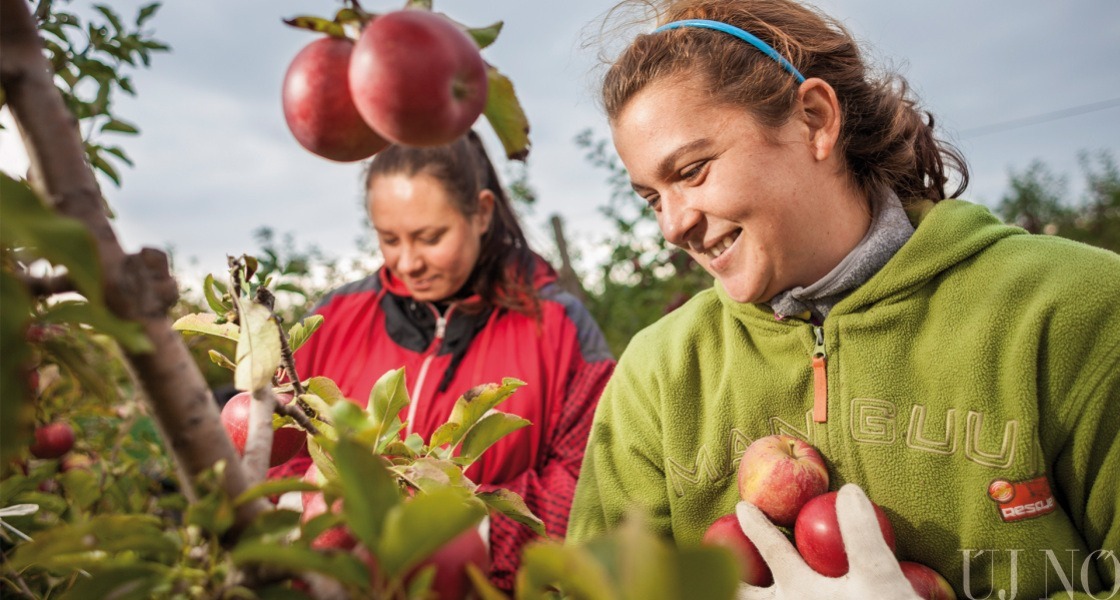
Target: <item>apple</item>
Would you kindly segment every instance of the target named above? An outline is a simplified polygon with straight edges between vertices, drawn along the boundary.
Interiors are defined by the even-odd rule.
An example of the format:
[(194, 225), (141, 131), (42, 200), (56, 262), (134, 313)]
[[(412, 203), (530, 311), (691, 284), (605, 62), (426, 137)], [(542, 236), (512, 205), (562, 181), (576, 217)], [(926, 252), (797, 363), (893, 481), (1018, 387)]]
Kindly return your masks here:
[[(345, 526), (340, 525), (331, 528), (323, 532), (311, 542), (311, 547), (319, 550), (334, 549), (350, 550), (355, 547), (357, 541)], [(300, 520), (303, 524), (316, 517), (328, 511), (325, 495), (320, 491), (303, 491), (301, 495), (303, 510)], [(324, 478), (316, 465), (313, 462), (303, 477), (303, 481), (320, 485), (324, 482)], [(342, 509), (342, 498), (335, 500), (330, 509), (332, 513), (339, 513)]]
[(812, 498), (827, 491), (829, 482), (828, 470), (823, 459), (817, 450), (807, 443), (795, 437), (786, 435), (771, 435), (754, 441), (745, 450), (738, 467), (738, 488), (741, 499), (754, 504), (775, 524), (788, 527), (793, 525), (801, 508)]
[[(241, 392), (230, 398), (221, 410), (221, 422), (239, 454), (244, 455), (246, 442), (248, 435), (248, 424), (252, 395), (248, 392)], [(287, 462), (299, 452), (306, 442), (306, 435), (303, 430), (292, 427), (282, 427), (274, 431), (269, 466), (274, 467)], [(285, 405), (291, 402), (293, 398), (291, 394), (279, 394), (276, 400)]]
[(394, 142), (411, 146), (436, 146), (450, 143), (466, 133), (485, 108), (488, 90), (487, 68), (473, 39), (445, 16), (425, 10), (406, 9), (386, 13), (376, 18), (364, 28), (355, 46), (349, 68), (349, 84), (357, 110), (369, 125), (382, 136)]
[(68, 424), (63, 422), (54, 422), (38, 428), (34, 431), (34, 441), (29, 449), (32, 455), (41, 459), (52, 459), (61, 457), (70, 451), (73, 447), (75, 439), (73, 428)]
[(729, 514), (716, 519), (706, 531), (703, 537), (704, 544), (724, 547), (732, 551), (741, 566), (740, 579), (744, 582), (754, 586), (767, 587), (773, 582), (770, 569), (753, 543), (743, 532), (735, 514)]
[(935, 570), (925, 565), (916, 562), (906, 561), (900, 561), (899, 564), (904, 574), (917, 594), (924, 600), (956, 600), (957, 596), (949, 582)]
[(362, 160), (387, 147), (389, 143), (372, 130), (361, 117), (354, 105), (350, 89), (348, 75), (354, 42), (346, 38), (326, 37), (317, 40), (304, 47), (294, 58), (285, 75), (282, 87), (282, 104), (285, 121), (297, 141), (310, 152), (331, 160), (342, 162)]
[[(797, 549), (807, 564), (817, 572), (830, 577), (840, 577), (847, 573), (849, 566), (839, 525), (836, 509), (837, 492), (827, 492), (808, 501), (798, 515), (794, 527), (794, 538)], [(892, 551), (896, 548), (893, 528), (885, 512), (877, 505), (872, 502), (883, 537)]]
[(466, 565), (470, 563), (476, 565), (483, 574), (489, 574), (491, 563), (489, 551), (477, 528), (471, 527), (438, 549), (419, 564), (405, 580), (411, 579), (412, 575), (428, 565), (435, 565), (436, 570), (431, 589), (438, 600), (458, 600), (475, 597), (473, 585), (466, 570)]

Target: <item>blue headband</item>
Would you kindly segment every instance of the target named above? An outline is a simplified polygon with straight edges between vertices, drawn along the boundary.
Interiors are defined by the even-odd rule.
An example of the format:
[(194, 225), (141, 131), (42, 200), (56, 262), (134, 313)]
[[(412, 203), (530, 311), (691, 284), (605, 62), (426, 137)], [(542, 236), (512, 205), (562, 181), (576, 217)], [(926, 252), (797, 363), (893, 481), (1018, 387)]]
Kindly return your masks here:
[(734, 36), (750, 44), (775, 61), (784, 69), (793, 75), (799, 83), (805, 82), (805, 78), (791, 63), (769, 45), (754, 35), (741, 29), (723, 22), (701, 19), (688, 19), (668, 23), (655, 29), (652, 33), (656, 33), (682, 27), (693, 27), (717, 30)]

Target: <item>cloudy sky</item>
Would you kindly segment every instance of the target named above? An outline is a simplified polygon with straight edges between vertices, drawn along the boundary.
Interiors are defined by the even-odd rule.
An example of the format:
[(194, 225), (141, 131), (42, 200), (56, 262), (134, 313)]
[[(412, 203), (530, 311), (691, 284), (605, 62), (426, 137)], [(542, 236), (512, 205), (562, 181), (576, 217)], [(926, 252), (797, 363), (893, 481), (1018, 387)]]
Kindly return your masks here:
[[(157, 38), (173, 46), (172, 53), (156, 55), (151, 69), (133, 74), (138, 98), (121, 97), (117, 113), (142, 128), (139, 138), (117, 138), (136, 164), (123, 172), (123, 188), (105, 187), (106, 196), (117, 212), (117, 231), (128, 250), (147, 245), (173, 249), (181, 275), (223, 271), (226, 256), (257, 250), (251, 233), (260, 226), (293, 233), (300, 246), (315, 245), (336, 256), (354, 255), (362, 224), (358, 164), (335, 164), (304, 151), (288, 133), (280, 109), (280, 84), (288, 62), (315, 34), (286, 27), (280, 19), (302, 14), (331, 15), (340, 3), (328, 0), (168, 0), (150, 24)], [(1077, 160), (1079, 150), (1108, 150), (1120, 159), (1120, 3), (1115, 0), (983, 0), (823, 0), (817, 5), (838, 17), (862, 40), (877, 63), (900, 69), (970, 161), (974, 179), (967, 196), (992, 206), (999, 201), (1011, 170), (1021, 171), (1037, 158), (1070, 178), (1070, 196), (1078, 196), (1082, 177)], [(540, 199), (527, 219), (533, 241), (544, 250), (550, 245), (546, 220), (556, 212), (567, 221), (569, 237), (588, 255), (607, 232), (596, 208), (608, 200), (604, 173), (589, 166), (573, 139), (590, 126), (602, 138), (609, 134), (594, 98), (596, 51), (580, 46), (613, 3), (601, 0), (436, 0), (435, 7), (467, 25), (481, 26), (503, 19), (506, 29), (483, 56), (512, 79), (532, 124), (529, 178)], [(18, 141), (0, 134), (0, 169), (20, 169)], [(130, 19), (143, 1), (106, 1)], [(402, 3), (363, 1), (366, 10), (387, 11)], [(479, 125), (495, 155), (501, 150), (484, 123)], [(88, 4), (85, 0), (73, 0), (75, 10)]]

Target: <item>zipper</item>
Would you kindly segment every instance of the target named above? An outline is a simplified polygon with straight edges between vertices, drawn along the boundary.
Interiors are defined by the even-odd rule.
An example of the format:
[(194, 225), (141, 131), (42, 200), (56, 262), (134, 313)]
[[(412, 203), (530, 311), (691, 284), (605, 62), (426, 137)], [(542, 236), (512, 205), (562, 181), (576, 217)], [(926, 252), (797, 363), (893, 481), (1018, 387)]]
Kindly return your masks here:
[(813, 326), (815, 343), (811, 358), (812, 362), (814, 399), (813, 410), (813, 421), (819, 423), (824, 423), (827, 419), (827, 374), (826, 370), (827, 356), (824, 339), (823, 326)]
[(448, 307), (447, 311), (441, 316), (434, 307), (428, 305), (436, 316), (435, 336), (422, 363), (420, 371), (410, 397), (405, 436), (410, 435), (413, 431), (413, 425), (420, 398), (420, 394), (423, 388), (430, 365), (442, 343), (445, 335), (447, 322), (454, 309), (454, 305)]

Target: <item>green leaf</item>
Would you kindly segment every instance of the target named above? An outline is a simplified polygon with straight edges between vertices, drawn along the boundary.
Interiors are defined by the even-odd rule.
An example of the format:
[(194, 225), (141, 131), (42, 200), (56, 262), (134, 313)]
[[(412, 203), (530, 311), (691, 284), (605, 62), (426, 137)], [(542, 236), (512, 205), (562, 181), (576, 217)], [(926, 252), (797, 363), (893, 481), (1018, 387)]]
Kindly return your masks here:
[(203, 290), (205, 298), (211, 310), (218, 315), (224, 315), (232, 310), (232, 304), (223, 300), (223, 292), (219, 289), (215, 280), (212, 274), (207, 274), (203, 283)]
[(234, 563), (240, 566), (255, 564), (272, 566), (299, 572), (311, 571), (328, 575), (346, 585), (368, 588), (369, 582), (368, 572), (360, 560), (349, 553), (325, 553), (295, 545), (287, 546), (255, 541), (241, 543), (230, 553)]
[(387, 513), (401, 503), (401, 495), (395, 479), (389, 472), (382, 457), (370, 453), (370, 449), (349, 439), (340, 439), (334, 453), (342, 485), (346, 520), (352, 533), (369, 548), (375, 548), (382, 533)]
[(677, 598), (689, 598), (693, 597), (731, 600), (736, 597), (739, 582), (738, 577), (739, 567), (733, 554), (725, 548), (700, 546), (692, 548), (683, 548), (678, 551), (679, 577)]
[(242, 535), (242, 539), (259, 538), (266, 538), (278, 540), (285, 537), (297, 530), (300, 524), (301, 513), (293, 510), (280, 509), (262, 511), (252, 522)]
[(139, 11), (136, 20), (137, 27), (141, 26), (147, 21), (154, 16), (157, 11), (161, 6), (161, 2), (156, 2), (143, 6)]
[(508, 489), (498, 489), (491, 492), (483, 492), (475, 495), (491, 509), (498, 511), (513, 520), (527, 526), (540, 536), (548, 535), (543, 521), (531, 512), (521, 496)]
[(9, 247), (33, 247), (38, 254), (55, 264), (65, 266), (71, 279), (79, 291), (92, 303), (102, 304), (101, 277), (96, 246), (92, 237), (81, 222), (58, 215), (44, 206), (29, 187), (0, 172), (0, 214), (4, 215), (0, 222), (0, 242)]
[(335, 15), (334, 21), (341, 25), (352, 24), (360, 28), (371, 19), (371, 15), (363, 10), (356, 10), (352, 8), (341, 8)]
[(523, 552), (521, 569), (518, 574), (518, 597), (534, 598), (555, 586), (561, 587), (568, 597), (584, 600), (618, 600), (622, 596), (616, 592), (605, 567), (585, 548), (576, 546), (566, 547), (557, 542), (536, 542), (526, 546)]
[(235, 372), (236, 370), (236, 363), (219, 351), (211, 349), (212, 350), (208, 350), (208, 355), (212, 363), (220, 367), (228, 369)]
[(124, 121), (114, 118), (113, 118), (102, 126), (100, 129), (101, 132), (111, 131), (129, 134), (138, 134), (139, 130), (133, 125)]
[(96, 569), (92, 577), (78, 577), (74, 579), (74, 585), (61, 595), (62, 600), (85, 600), (95, 598), (111, 598), (115, 600), (147, 600), (155, 596), (152, 592), (167, 580), (171, 570), (165, 565), (143, 563), (141, 564), (129, 564)]
[(316, 491), (320, 488), (313, 484), (307, 483), (298, 478), (270, 479), (253, 486), (234, 499), (234, 506), (239, 506), (257, 499), (277, 495), (281, 495), (288, 492)]
[(472, 427), (463, 438), (459, 456), (457, 462), (465, 467), (470, 465), (487, 449), (503, 437), (517, 430), (531, 425), (530, 421), (516, 415), (502, 412), (494, 412), (485, 416)]
[(97, 551), (102, 557), (119, 553), (128, 553), (137, 556), (170, 561), (181, 549), (177, 542), (164, 534), (159, 519), (146, 515), (99, 515), (81, 523), (62, 525), (36, 534), (35, 540), (22, 545), (17, 548), (8, 566), (17, 570), (33, 565), (48, 569), (68, 565), (92, 565), (98, 562), (97, 556), (91, 556), (90, 551)]
[(328, 405), (332, 406), (340, 401), (345, 401), (347, 400), (333, 380), (325, 377), (311, 377), (305, 384), (305, 390), (309, 393), (319, 397)]
[(468, 562), (465, 566), (467, 574), (474, 588), (475, 592), (481, 600), (509, 600), (507, 596), (503, 593), (490, 581), (487, 573), (485, 573), (474, 564)]
[(116, 13), (114, 12), (108, 7), (104, 5), (94, 5), (95, 9), (105, 16), (118, 34), (122, 31), (123, 25)]
[(419, 489), (426, 492), (432, 492), (441, 488), (452, 486), (461, 486), (473, 491), (474, 484), (463, 476), (463, 470), (451, 461), (432, 458), (422, 457), (401, 469), (402, 476)]
[(435, 447), (444, 443), (457, 444), (472, 426), (488, 412), (509, 397), (517, 389), (525, 384), (521, 381), (510, 378), (505, 378), (501, 385), (491, 384), (480, 385), (470, 390), (456, 401), (448, 421), (459, 426), (451, 430), (446, 435), (442, 432), (443, 426), (433, 433), (433, 439), (429, 447)]
[(310, 337), (324, 322), (324, 318), (320, 315), (312, 315), (291, 327), (288, 333), (290, 347), (293, 352), (303, 345)]
[(99, 476), (86, 469), (73, 469), (59, 474), (59, 481), (66, 494), (74, 505), (84, 511), (88, 509), (102, 497)]
[(186, 335), (208, 335), (222, 338), (238, 342), (240, 338), (240, 328), (234, 323), (217, 323), (217, 315), (206, 313), (195, 313), (183, 316), (173, 323), (172, 328)]
[(226, 495), (221, 492), (214, 492), (204, 496), (189, 506), (186, 515), (185, 520), (188, 524), (195, 525), (207, 532), (214, 535), (221, 535), (225, 532), (234, 524), (235, 514), (233, 506)]
[(144, 353), (152, 350), (152, 345), (141, 325), (135, 322), (122, 320), (113, 315), (103, 306), (81, 301), (64, 301), (51, 306), (42, 314), (42, 321), (50, 323), (68, 323), (89, 325), (114, 339), (131, 353)]
[(405, 8), (410, 9), (424, 10), (431, 11), (432, 9), (432, 0), (407, 0)]
[(493, 43), (498, 36), (503, 26), (503, 21), (498, 21), (488, 26), (479, 28), (468, 28), (465, 30), (474, 40), (480, 49), (484, 49)]
[(123, 162), (129, 165), (129, 166), (133, 166), (133, 162), (121, 148), (114, 146), (109, 147), (101, 147), (104, 151), (117, 157)]
[(388, 371), (379, 378), (371, 390), (367, 406), (367, 410), (378, 431), (378, 442), (384, 437), (383, 432), (390, 428), (394, 422), (399, 423), (398, 413), (410, 402), (405, 385), (404, 367), (394, 370)]
[(288, 25), (297, 28), (306, 29), (336, 37), (342, 38), (346, 37), (345, 29), (337, 22), (314, 16), (298, 16), (290, 19), (284, 19), (283, 22)]
[(241, 325), (236, 354), (237, 369), (235, 373), (235, 388), (244, 391), (250, 391), (270, 386), (274, 375), (281, 362), (280, 336), (277, 323), (273, 320), (272, 313), (269, 309), (255, 302), (243, 302), (238, 300)]
[(334, 442), (321, 435), (317, 436), (309, 436), (307, 445), (310, 456), (323, 477), (329, 481), (339, 481), (340, 478), (338, 470), (333, 459), (324, 446), (328, 445), (333, 446)]
[(3, 416), (0, 420), (0, 459), (6, 464), (9, 458), (24, 447), (24, 428), (31, 423), (33, 416), (31, 398), (28, 386), (28, 367), (27, 362), (31, 355), (30, 347), (25, 337), (25, 332), (30, 320), (32, 304), (31, 299), (20, 282), (6, 270), (0, 272), (0, 345), (3, 349), (0, 353), (0, 412)]
[(486, 514), (485, 506), (462, 488), (449, 487), (414, 496), (410, 501), (396, 506), (386, 514), (383, 533), (377, 542), (375, 555), (379, 563), (390, 576), (399, 576), (467, 529), (476, 526)]
[(528, 134), (530, 129), (528, 120), (514, 90), (512, 82), (492, 66), (488, 66), (488, 93), (484, 114), (502, 143), (508, 158), (512, 160), (525, 160), (529, 154), (530, 144)]

